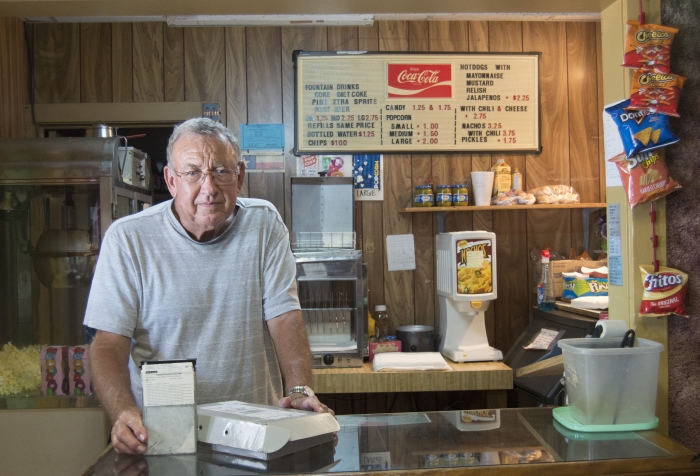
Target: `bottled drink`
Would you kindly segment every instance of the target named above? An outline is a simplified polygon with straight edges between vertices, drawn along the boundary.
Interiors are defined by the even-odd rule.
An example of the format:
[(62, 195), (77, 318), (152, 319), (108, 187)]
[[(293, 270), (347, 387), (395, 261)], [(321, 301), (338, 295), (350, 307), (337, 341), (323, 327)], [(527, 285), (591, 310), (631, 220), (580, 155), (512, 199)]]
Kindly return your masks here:
[(512, 175), (512, 184), (513, 190), (520, 191), (522, 191), (522, 175), (518, 170), (516, 167)]
[(541, 255), (541, 273), (537, 288), (537, 300), (539, 309), (544, 310), (555, 310), (555, 304), (554, 285), (552, 277), (550, 274), (550, 252), (547, 250), (542, 250)]
[(389, 333), (389, 320), (385, 305), (376, 305), (375, 308), (375, 335), (378, 340), (385, 340)]

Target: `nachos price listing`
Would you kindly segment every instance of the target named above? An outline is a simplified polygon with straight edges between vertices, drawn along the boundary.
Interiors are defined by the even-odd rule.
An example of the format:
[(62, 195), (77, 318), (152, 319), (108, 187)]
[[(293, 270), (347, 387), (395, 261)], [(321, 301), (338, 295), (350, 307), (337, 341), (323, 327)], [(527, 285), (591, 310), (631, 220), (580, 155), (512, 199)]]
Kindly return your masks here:
[(539, 150), (538, 55), (510, 55), (330, 54), (301, 53), (297, 58), (295, 150), (299, 153), (333, 152), (337, 153), (430, 150), (442, 151)]

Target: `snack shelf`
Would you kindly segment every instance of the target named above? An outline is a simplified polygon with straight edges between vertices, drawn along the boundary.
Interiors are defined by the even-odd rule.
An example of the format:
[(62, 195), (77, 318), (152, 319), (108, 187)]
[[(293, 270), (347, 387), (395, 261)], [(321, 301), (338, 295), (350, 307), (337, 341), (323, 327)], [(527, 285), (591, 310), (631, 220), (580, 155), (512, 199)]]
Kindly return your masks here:
[(574, 204), (544, 204), (522, 205), (500, 205), (478, 206), (444, 207), (409, 207), (401, 209), (400, 212), (407, 213), (438, 213), (461, 212), (484, 211), (505, 211), (528, 210), (563, 209), (599, 209), (607, 207), (607, 203), (576, 203)]
[(607, 208), (607, 203), (601, 202), (596, 203), (549, 204), (517, 205), (500, 205), (478, 206), (444, 207), (408, 207), (399, 210), (403, 213), (433, 213), (437, 214), (438, 233), (442, 233), (444, 229), (445, 214), (452, 212), (496, 211), (546, 210), (555, 209), (583, 209), (583, 219), (584, 241), (588, 249), (590, 233), (590, 214), (599, 209)]

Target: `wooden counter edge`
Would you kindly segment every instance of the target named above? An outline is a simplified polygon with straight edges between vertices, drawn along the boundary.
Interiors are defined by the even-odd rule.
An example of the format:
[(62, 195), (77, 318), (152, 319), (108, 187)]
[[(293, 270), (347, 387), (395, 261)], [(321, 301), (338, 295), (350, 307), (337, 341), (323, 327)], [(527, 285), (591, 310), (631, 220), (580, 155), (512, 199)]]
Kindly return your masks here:
[(426, 391), (507, 390), (513, 389), (513, 370), (502, 362), (491, 362), (449, 363), (452, 371), (418, 371), (374, 372), (372, 364), (365, 362), (362, 368), (313, 369), (313, 387), (316, 393), (322, 394), (337, 393), (417, 392)]

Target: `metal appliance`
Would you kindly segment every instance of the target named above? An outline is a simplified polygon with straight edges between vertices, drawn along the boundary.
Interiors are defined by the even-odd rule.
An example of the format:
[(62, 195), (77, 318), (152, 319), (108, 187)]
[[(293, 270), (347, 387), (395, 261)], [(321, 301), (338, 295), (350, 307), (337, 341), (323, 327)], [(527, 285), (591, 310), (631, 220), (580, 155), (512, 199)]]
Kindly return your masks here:
[[(126, 149), (118, 147), (122, 139), (117, 137), (95, 138), (10, 139), (0, 141), (0, 268), (4, 285), (0, 288), (0, 334), (3, 342), (11, 341), (17, 345), (43, 343), (78, 345), (84, 342), (82, 322), (94, 268), (105, 231), (114, 220), (141, 210), (152, 204), (152, 186), (140, 181), (141, 187), (124, 182), (123, 167)], [(150, 171), (149, 159), (139, 152), (144, 167)]]
[[(598, 321), (598, 317), (591, 317), (559, 309), (546, 311), (534, 308), (529, 324), (505, 356), (504, 363), (515, 370), (534, 363), (548, 356), (556, 347), (559, 339), (582, 338), (591, 335)], [(563, 373), (560, 367), (555, 366), (548, 370), (521, 376), (514, 374), (513, 385), (514, 406), (521, 407), (531, 407), (549, 405), (559, 406), (564, 405), (564, 387), (562, 383)], [(524, 348), (529, 344), (540, 334), (543, 329), (551, 330), (557, 333), (547, 349), (538, 350)]]
[(501, 351), (489, 346), (485, 326), (484, 315), (491, 301), (495, 300), (497, 296), (496, 238), (494, 233), (482, 231), (439, 233), (436, 238), (437, 262), (437, 287), (440, 315), (440, 340), (439, 351), (445, 356), (456, 362), (479, 361), (496, 361), (503, 359)]
[(362, 251), (355, 250), (354, 219), (354, 186), (352, 177), (293, 177), (291, 181), (292, 203), (292, 220), (291, 245), (296, 260), (298, 291), (305, 325), (311, 348), (314, 368), (339, 367), (361, 367), (363, 362), (363, 338), (366, 320), (367, 283), (363, 278)]

